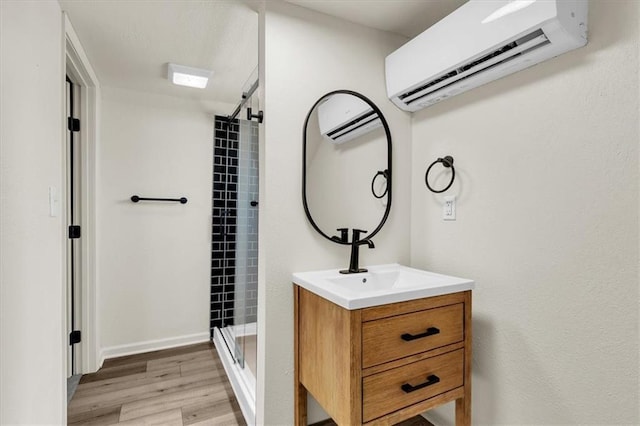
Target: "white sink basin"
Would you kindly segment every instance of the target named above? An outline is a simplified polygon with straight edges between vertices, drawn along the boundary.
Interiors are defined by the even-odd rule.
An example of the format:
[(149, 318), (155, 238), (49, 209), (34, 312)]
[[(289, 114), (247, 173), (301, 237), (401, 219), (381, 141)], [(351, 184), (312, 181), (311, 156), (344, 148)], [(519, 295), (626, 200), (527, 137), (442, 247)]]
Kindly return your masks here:
[(416, 299), (453, 293), (473, 289), (474, 281), (467, 279), (444, 275), (412, 268), (396, 264), (367, 266), (368, 272), (352, 274), (340, 274), (338, 269), (318, 271), (294, 273), (293, 278), (294, 283), (344, 308), (351, 310)]

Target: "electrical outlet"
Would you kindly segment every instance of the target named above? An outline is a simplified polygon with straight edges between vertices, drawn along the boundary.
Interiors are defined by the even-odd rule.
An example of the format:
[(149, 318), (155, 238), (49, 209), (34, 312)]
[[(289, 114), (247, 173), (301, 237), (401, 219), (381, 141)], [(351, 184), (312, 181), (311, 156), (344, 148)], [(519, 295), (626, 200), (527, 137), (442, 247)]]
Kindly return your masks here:
[(456, 196), (444, 196), (443, 215), (443, 220), (452, 221), (456, 220)]

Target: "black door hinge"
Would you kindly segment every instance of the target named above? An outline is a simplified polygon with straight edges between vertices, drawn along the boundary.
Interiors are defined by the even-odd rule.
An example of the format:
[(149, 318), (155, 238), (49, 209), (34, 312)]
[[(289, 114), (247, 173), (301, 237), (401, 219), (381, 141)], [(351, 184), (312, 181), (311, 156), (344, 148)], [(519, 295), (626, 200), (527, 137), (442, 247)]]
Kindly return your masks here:
[(251, 122), (253, 118), (257, 118), (258, 123), (263, 123), (264, 117), (264, 112), (260, 110), (259, 112), (258, 110), (258, 114), (253, 114), (252, 108), (248, 106), (247, 111), (247, 120)]
[(78, 225), (70, 225), (69, 228), (69, 239), (77, 239), (81, 237), (81, 227)]
[(74, 132), (76, 132), (80, 131), (80, 120), (76, 118), (70, 117), (68, 117), (68, 130)]
[(76, 344), (81, 342), (81, 331), (79, 330), (75, 330), (71, 332), (69, 336), (69, 344), (72, 345)]

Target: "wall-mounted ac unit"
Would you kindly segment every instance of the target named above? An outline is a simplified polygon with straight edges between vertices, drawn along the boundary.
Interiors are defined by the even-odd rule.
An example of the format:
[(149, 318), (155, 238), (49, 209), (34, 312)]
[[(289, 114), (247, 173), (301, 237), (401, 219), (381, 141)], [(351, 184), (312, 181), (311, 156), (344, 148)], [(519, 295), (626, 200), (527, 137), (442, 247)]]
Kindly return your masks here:
[(382, 124), (379, 116), (367, 103), (359, 98), (352, 95), (339, 93), (333, 95), (318, 106), (318, 118), (320, 133), (328, 140), (333, 143), (338, 144), (348, 141), (381, 126)]
[(463, 92), (585, 45), (587, 41), (587, 0), (471, 0), (385, 58), (387, 94), (394, 104), (406, 111), (416, 111)]

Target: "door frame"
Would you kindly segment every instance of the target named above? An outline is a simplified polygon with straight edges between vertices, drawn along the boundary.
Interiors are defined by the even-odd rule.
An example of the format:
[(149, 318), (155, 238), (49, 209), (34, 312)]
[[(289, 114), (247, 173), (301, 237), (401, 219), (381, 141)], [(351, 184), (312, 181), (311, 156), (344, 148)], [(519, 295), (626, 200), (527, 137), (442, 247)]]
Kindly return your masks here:
[[(97, 314), (96, 235), (96, 157), (99, 134), (99, 116), (100, 86), (96, 75), (86, 55), (78, 37), (66, 13), (64, 13), (65, 45), (65, 63), (66, 72), (80, 88), (80, 107), (76, 113), (81, 122), (79, 134), (79, 139), (83, 145), (80, 158), (80, 175), (78, 180), (82, 183), (79, 192), (81, 217), (80, 224), (82, 231), (82, 236), (79, 241), (80, 261), (80, 296), (78, 301), (80, 305), (80, 315), (77, 319), (78, 325), (82, 332), (82, 342), (79, 348), (77, 371), (83, 374), (97, 371), (99, 367), (99, 342)], [(65, 159), (64, 169), (66, 174), (67, 163)], [(68, 260), (65, 254), (65, 271)], [(65, 312), (65, 330), (67, 329)]]
[[(81, 330), (80, 312), (81, 304), (79, 299), (81, 287), (81, 278), (80, 274), (81, 266), (78, 261), (80, 257), (80, 241), (71, 238), (71, 225), (76, 225), (80, 223), (80, 206), (77, 188), (81, 185), (79, 173), (80, 167), (78, 155), (80, 151), (81, 142), (79, 132), (73, 131), (70, 127), (71, 123), (67, 122), (66, 131), (66, 141), (65, 160), (66, 180), (63, 192), (64, 196), (65, 223), (67, 232), (65, 236), (66, 242), (66, 296), (65, 300), (67, 317), (65, 330), (71, 340), (71, 331), (76, 330)], [(66, 118), (79, 118), (80, 92), (81, 87), (75, 82), (75, 77), (66, 74)], [(67, 376), (70, 377), (81, 372), (77, 366), (82, 365), (80, 361), (82, 342), (73, 345), (69, 342), (66, 346), (67, 368)]]

